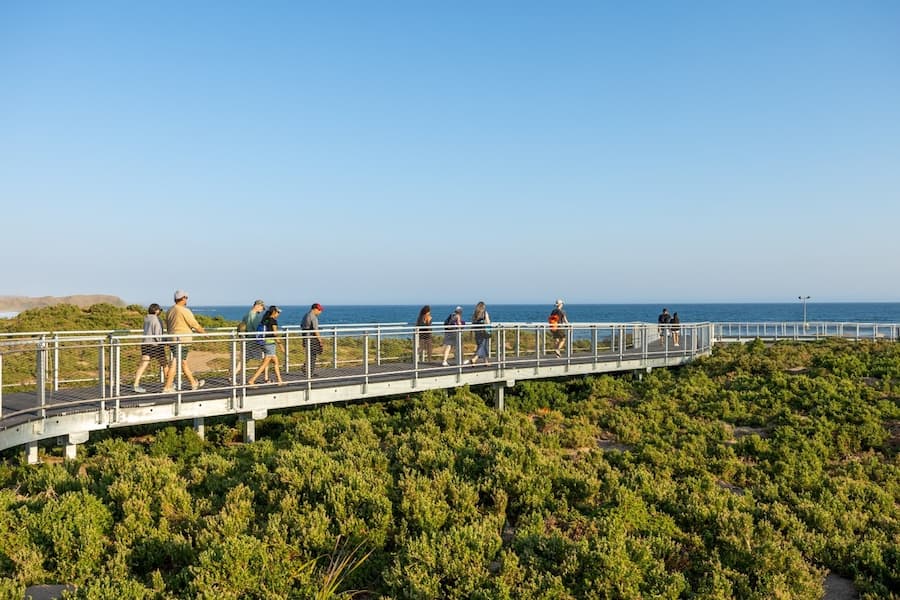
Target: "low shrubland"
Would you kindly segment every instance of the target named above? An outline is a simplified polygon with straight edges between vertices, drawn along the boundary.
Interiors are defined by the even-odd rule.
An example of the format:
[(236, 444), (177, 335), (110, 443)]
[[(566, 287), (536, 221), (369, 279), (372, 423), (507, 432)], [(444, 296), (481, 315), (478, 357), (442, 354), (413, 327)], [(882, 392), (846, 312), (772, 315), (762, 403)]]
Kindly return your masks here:
[(19, 465), (11, 453), (0, 469), (0, 593), (19, 594), (33, 583), (72, 583), (81, 598), (487, 598), (821, 598), (826, 570), (853, 580), (863, 599), (896, 598), (900, 583), (900, 345), (833, 340), (809, 343), (747, 344), (717, 348), (713, 355), (678, 370), (656, 370), (639, 378), (628, 375), (522, 382), (507, 392), (505, 412), (492, 410), (487, 389), (463, 388), (376, 403), (326, 407), (275, 414), (258, 423), (258, 442), (236, 443), (236, 423), (218, 419), (202, 440), (189, 428), (168, 427), (99, 436), (79, 450), (78, 460), (61, 462), (48, 455), (40, 466)]

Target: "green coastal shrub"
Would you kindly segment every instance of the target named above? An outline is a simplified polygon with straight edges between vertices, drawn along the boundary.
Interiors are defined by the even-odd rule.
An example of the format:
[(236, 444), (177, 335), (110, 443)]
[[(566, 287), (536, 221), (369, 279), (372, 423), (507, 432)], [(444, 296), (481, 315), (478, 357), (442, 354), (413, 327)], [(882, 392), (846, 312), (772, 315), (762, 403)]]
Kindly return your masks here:
[(332, 597), (413, 598), (786, 598), (820, 599), (825, 569), (852, 579), (864, 600), (895, 598), (900, 585), (900, 465), (898, 461), (900, 344), (827, 340), (718, 346), (713, 354), (680, 369), (656, 370), (640, 379), (625, 374), (520, 383), (507, 392), (507, 411), (497, 413), (484, 387), (437, 391), (372, 403), (279, 412), (260, 422), (255, 444), (240, 444), (233, 421), (209, 427), (206, 441), (184, 425), (99, 433), (72, 462), (34, 466), (0, 463), (0, 594), (19, 594), (28, 584), (52, 582), (76, 583), (80, 598), (317, 598)]

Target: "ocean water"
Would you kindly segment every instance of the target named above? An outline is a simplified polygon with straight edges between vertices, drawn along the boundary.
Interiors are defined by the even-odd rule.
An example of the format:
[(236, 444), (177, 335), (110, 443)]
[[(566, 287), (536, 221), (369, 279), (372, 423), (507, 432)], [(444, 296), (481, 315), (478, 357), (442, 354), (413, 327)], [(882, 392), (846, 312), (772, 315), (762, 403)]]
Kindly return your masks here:
[[(795, 303), (756, 303), (672, 304), (666, 305), (670, 313), (678, 312), (682, 322), (797, 322), (803, 321), (803, 307), (799, 301)], [(883, 323), (900, 323), (900, 303), (810, 303), (806, 307), (807, 321)], [(320, 325), (368, 323), (414, 323), (421, 305), (326, 305), (320, 319)], [(564, 308), (571, 322), (655, 322), (663, 306), (656, 304), (566, 304)], [(544, 322), (554, 306), (547, 304), (488, 304), (488, 311), (493, 322)], [(190, 306), (195, 313), (213, 317), (219, 315), (228, 320), (240, 320), (250, 306)], [(283, 325), (299, 325), (309, 306), (280, 305), (282, 312), (278, 322)], [(433, 304), (432, 311), (434, 321), (440, 324), (456, 305)], [(465, 319), (469, 322), (474, 305), (462, 305)]]

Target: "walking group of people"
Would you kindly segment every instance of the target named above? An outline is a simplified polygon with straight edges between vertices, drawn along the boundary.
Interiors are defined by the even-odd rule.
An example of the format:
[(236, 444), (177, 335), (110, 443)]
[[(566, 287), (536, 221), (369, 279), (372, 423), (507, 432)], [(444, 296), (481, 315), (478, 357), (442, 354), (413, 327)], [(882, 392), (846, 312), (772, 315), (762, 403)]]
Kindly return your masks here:
[[(174, 294), (174, 304), (165, 314), (166, 330), (170, 336), (166, 343), (163, 339), (162, 307), (156, 303), (151, 304), (144, 319), (141, 361), (135, 374), (133, 390), (137, 393), (146, 393), (146, 389), (141, 386), (141, 379), (152, 361), (157, 361), (164, 373), (165, 381), (163, 393), (175, 392), (174, 379), (177, 373), (176, 362), (180, 359), (181, 370), (194, 391), (204, 386), (205, 380), (195, 378), (187, 363), (192, 333), (206, 333), (187, 306), (188, 293), (178, 289)], [(257, 299), (238, 325), (238, 332), (246, 338), (244, 360), (237, 365), (235, 376), (239, 374), (246, 360), (261, 358), (261, 363), (247, 383), (255, 386), (261, 375), (270, 384), (270, 366), (274, 371), (276, 383), (283, 384), (277, 349), (284, 350), (277, 320), (282, 311), (275, 304), (267, 307), (263, 300)], [(316, 360), (323, 350), (318, 318), (324, 309), (319, 302), (313, 304), (301, 321), (308, 364), (304, 367), (311, 376), (315, 376)], [(476, 347), (472, 355), (463, 364), (474, 365), (481, 361), (489, 365), (489, 345), (491, 334), (491, 320), (484, 301), (476, 303), (470, 322), (474, 329)], [(449, 366), (450, 353), (456, 346), (465, 323), (462, 306), (457, 306), (443, 322), (442, 366)], [(431, 360), (433, 352), (433, 321), (430, 305), (425, 305), (420, 310), (415, 323), (418, 341), (419, 360)], [(554, 345), (553, 353), (561, 358), (567, 339), (566, 327), (569, 323), (562, 299), (557, 299), (548, 317), (549, 329)], [(679, 346), (680, 322), (677, 311), (671, 316), (667, 308), (663, 308), (658, 320), (660, 338), (672, 336), (674, 346)]]
[(174, 305), (165, 313), (166, 331), (170, 334), (169, 343), (173, 344), (171, 358), (167, 354), (167, 345), (163, 341), (163, 327), (160, 315), (162, 311), (161, 306), (156, 303), (150, 304), (143, 326), (144, 337), (141, 346), (141, 361), (136, 372), (133, 388), (136, 393), (144, 393), (148, 391), (140, 385), (141, 378), (152, 360), (156, 360), (164, 372), (163, 393), (174, 392), (174, 380), (178, 369), (176, 363), (180, 356), (182, 372), (189, 382), (193, 391), (205, 386), (205, 380), (195, 378), (187, 363), (187, 359), (190, 349), (189, 343), (193, 333), (205, 333), (204, 328), (198, 323), (191, 310), (187, 308), (188, 294), (182, 290), (176, 290), (174, 294)]
[[(474, 327), (476, 348), (471, 357), (462, 364), (475, 365), (480, 360), (489, 365), (489, 344), (491, 335), (490, 316), (483, 301), (476, 304), (472, 314), (471, 323)], [(449, 357), (457, 342), (458, 336), (466, 324), (461, 306), (457, 306), (446, 318), (443, 323), (442, 366), (449, 366)], [(416, 320), (418, 336), (418, 344), (421, 360), (431, 360), (433, 348), (432, 326), (433, 322), (430, 305), (425, 305), (420, 310)], [(566, 342), (565, 325), (569, 323), (563, 307), (563, 300), (557, 299), (548, 319), (551, 335), (555, 343), (554, 353), (559, 358)]]
[(663, 308), (661, 313), (658, 317), (658, 329), (661, 341), (671, 335), (674, 347), (679, 347), (681, 329), (680, 326), (680, 319), (677, 312), (670, 315), (667, 308)]
[[(133, 389), (137, 393), (146, 393), (146, 389), (141, 386), (141, 379), (151, 362), (155, 360), (163, 371), (165, 383), (162, 392), (169, 393), (175, 392), (174, 381), (177, 372), (176, 361), (180, 358), (181, 371), (190, 384), (193, 391), (205, 386), (205, 380), (195, 378), (187, 362), (193, 333), (206, 333), (187, 305), (188, 293), (178, 289), (174, 294), (174, 304), (165, 314), (166, 329), (170, 337), (165, 341), (161, 317), (162, 309), (158, 303), (151, 304), (144, 319), (141, 349), (141, 360), (135, 374)], [(267, 308), (263, 300), (257, 299), (238, 325), (238, 331), (245, 339), (245, 360), (237, 365), (235, 376), (239, 375), (244, 361), (259, 358), (263, 361), (247, 383), (254, 386), (261, 375), (267, 383), (271, 383), (268, 370), (273, 367), (276, 382), (280, 385), (284, 383), (281, 374), (280, 365), (276, 349), (280, 348), (284, 353), (284, 346), (278, 333), (278, 318), (281, 312), (278, 306), (272, 305)], [(324, 309), (320, 303), (313, 303), (303, 319), (300, 327), (305, 331), (304, 338), (309, 359), (309, 373), (314, 376), (316, 359), (322, 353), (323, 345), (319, 330), (318, 317)]]

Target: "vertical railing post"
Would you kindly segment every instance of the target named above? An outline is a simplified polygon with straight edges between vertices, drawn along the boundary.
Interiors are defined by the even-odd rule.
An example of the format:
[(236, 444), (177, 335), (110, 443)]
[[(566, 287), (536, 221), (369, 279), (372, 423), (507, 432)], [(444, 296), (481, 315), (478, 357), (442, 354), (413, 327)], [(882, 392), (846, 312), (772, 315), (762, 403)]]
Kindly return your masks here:
[(45, 407), (46, 403), (46, 342), (45, 336), (42, 335), (38, 343), (38, 347), (36, 359), (40, 403), (41, 409), (40, 413), (42, 418), (46, 417), (46, 411)]
[(290, 340), (291, 334), (290, 330), (285, 329), (283, 332), (284, 334), (284, 351), (285, 355), (284, 362), (284, 369), (285, 374), (290, 373)]
[(182, 344), (180, 340), (176, 344), (176, 390), (177, 390), (175, 406), (175, 415), (179, 415), (181, 412), (182, 386)]
[(516, 325), (515, 336), (515, 355), (518, 359), (521, 355), (521, 326)]
[(333, 368), (336, 369), (338, 368), (338, 333), (337, 328), (334, 328), (332, 332), (333, 344)]
[(105, 341), (101, 338), (98, 343), (99, 344), (98, 361), (99, 396), (101, 399), (106, 397), (106, 377), (105, 360), (106, 346)]
[(54, 334), (53, 351), (53, 391), (55, 392), (59, 390), (59, 334)]
[(598, 343), (599, 343), (597, 327), (594, 323), (591, 326), (591, 331), (592, 339), (591, 343), (592, 347), (593, 362), (595, 369), (598, 362), (598, 356), (599, 352)]
[(381, 326), (380, 324), (376, 326), (376, 365), (381, 365), (381, 341), (382, 337)]
[(312, 350), (313, 338), (311, 333), (306, 332), (303, 338), (305, 358), (305, 377), (307, 381), (307, 388), (311, 388), (311, 382), (313, 369), (312, 360), (313, 353)]
[(456, 332), (456, 357), (458, 370), (461, 372), (463, 365), (464, 361), (463, 344), (462, 345), (463, 328), (459, 325)]
[(501, 326), (496, 329), (497, 335), (497, 346), (495, 359), (497, 364), (498, 371), (502, 372), (504, 370), (506, 357), (506, 327)]
[[(231, 342), (232, 353), (231, 368), (231, 397), (232, 403), (231, 408), (233, 409), (236, 404), (238, 379), (240, 377), (245, 377), (246, 365), (246, 361), (242, 360), (245, 356), (244, 349), (242, 345), (239, 333), (235, 332)], [(241, 364), (240, 375), (238, 373), (238, 365)], [(240, 350), (240, 357), (237, 355)]]
[(413, 353), (413, 358), (414, 380), (418, 380), (419, 376), (419, 356), (418, 333), (419, 327), (413, 326), (413, 333), (412, 345)]
[(120, 402), (120, 396), (121, 390), (120, 386), (121, 372), (121, 348), (120, 339), (110, 336), (111, 348), (111, 366), (110, 370), (113, 375), (113, 382), (111, 382), (111, 393), (113, 393), (115, 400), (115, 407), (114, 420), (119, 420)]
[(369, 332), (366, 328), (363, 335), (363, 358), (364, 376), (363, 393), (367, 393), (367, 391), (369, 380)]
[(117, 399), (117, 408), (118, 406), (118, 398), (121, 392), (121, 341), (117, 338), (111, 338), (111, 343), (114, 350), (112, 357), (112, 369), (114, 372), (114, 383), (111, 387), (115, 396)]

